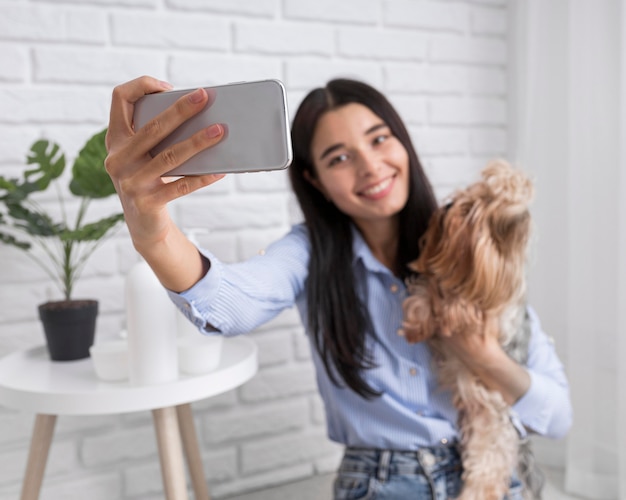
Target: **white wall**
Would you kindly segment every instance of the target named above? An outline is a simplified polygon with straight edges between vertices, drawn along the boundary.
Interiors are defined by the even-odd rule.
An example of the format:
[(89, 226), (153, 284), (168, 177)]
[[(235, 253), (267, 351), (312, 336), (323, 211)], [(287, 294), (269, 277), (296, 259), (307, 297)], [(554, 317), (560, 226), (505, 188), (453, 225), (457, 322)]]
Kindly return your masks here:
[[(308, 90), (337, 75), (361, 78), (383, 90), (398, 107), (409, 126), (426, 168), (440, 195), (448, 194), (452, 187), (470, 181), (488, 158), (507, 154), (507, 0), (418, 1), (404, 0), (126, 0), (56, 1), (0, 0), (0, 173), (7, 175), (20, 172), (30, 143), (43, 136), (61, 143), (71, 160), (87, 137), (106, 126), (111, 91), (114, 85), (146, 73), (170, 81), (179, 88), (271, 77), (285, 81), (292, 111)], [(290, 310), (252, 336), (260, 347), (261, 372), (241, 389), (194, 405), (207, 478), (216, 497), (335, 469), (339, 448), (328, 441), (306, 342), (295, 312)], [(117, 416), (59, 419), (42, 493), (42, 499), (83, 498), (86, 490), (90, 499), (145, 499), (162, 497), (154, 434), (148, 412)], [(296, 217), (285, 173), (234, 175), (172, 207), (180, 225), (211, 230), (200, 239), (227, 262), (247, 257), (286, 231)], [(44, 342), (35, 305), (57, 295), (44, 276), (20, 251), (0, 246), (0, 355)], [(124, 327), (123, 276), (137, 258), (123, 230), (96, 253), (78, 286), (77, 294), (99, 299), (98, 337), (115, 336)], [(15, 499), (23, 472), (33, 415), (0, 408), (0, 500)], [(119, 208), (115, 199), (92, 206), (94, 216)]]

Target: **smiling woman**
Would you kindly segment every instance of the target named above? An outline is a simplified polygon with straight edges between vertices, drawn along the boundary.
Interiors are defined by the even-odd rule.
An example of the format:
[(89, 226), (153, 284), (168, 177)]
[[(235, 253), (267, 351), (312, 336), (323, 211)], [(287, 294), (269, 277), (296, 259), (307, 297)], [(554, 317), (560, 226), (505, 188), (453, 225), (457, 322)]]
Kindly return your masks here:
[[(354, 80), (336, 79), (306, 95), (291, 125), (294, 159), (289, 169), (291, 182), (305, 219), (261, 254), (236, 264), (225, 264), (209, 251), (196, 248), (172, 222), (165, 205), (180, 196), (183, 190), (160, 181), (160, 173), (172, 158), (184, 158), (220, 142), (220, 137), (199, 136), (175, 145), (153, 158), (146, 153), (169, 132), (203, 109), (206, 102), (184, 97), (161, 115), (163, 131), (139, 129), (130, 137), (123, 132), (131, 129), (124, 112), (140, 95), (163, 89), (163, 84), (145, 77), (124, 84), (114, 92), (107, 167), (122, 200), (131, 237), (183, 313), (206, 334), (234, 335), (252, 331), (290, 306), (297, 306), (311, 346), (330, 439), (346, 447), (335, 485), (334, 498), (454, 498), (461, 489), (462, 470), (459, 452), (457, 416), (449, 393), (438, 389), (429, 348), (425, 343), (410, 344), (401, 335), (406, 282), (412, 272), (408, 264), (420, 255), (420, 240), (436, 207), (434, 195), (402, 121), (387, 99), (373, 87)], [(497, 375), (503, 382), (497, 387), (506, 401), (512, 401), (522, 435), (527, 427), (545, 435), (560, 435), (570, 424), (567, 383), (560, 363), (533, 313), (529, 313), (531, 338), (527, 365), (501, 362), (505, 354), (499, 344), (485, 348), (456, 338), (454, 348), (464, 350), (474, 376), (490, 380)], [(218, 176), (179, 179), (188, 193), (220, 180)], [(521, 499), (520, 483), (513, 469), (508, 500)]]

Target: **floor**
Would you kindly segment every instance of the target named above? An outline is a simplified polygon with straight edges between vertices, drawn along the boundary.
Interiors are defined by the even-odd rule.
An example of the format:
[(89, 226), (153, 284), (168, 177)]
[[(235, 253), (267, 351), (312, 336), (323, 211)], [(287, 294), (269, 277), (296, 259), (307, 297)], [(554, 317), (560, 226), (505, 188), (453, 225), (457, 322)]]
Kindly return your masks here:
[[(228, 500), (328, 500), (331, 498), (331, 487), (333, 478), (333, 474), (317, 476), (296, 482), (260, 491), (245, 494), (229, 498)], [(583, 497), (569, 495), (563, 492), (562, 483), (563, 481), (562, 472), (557, 470), (544, 468), (547, 478), (547, 482), (544, 492), (543, 500), (584, 500)]]

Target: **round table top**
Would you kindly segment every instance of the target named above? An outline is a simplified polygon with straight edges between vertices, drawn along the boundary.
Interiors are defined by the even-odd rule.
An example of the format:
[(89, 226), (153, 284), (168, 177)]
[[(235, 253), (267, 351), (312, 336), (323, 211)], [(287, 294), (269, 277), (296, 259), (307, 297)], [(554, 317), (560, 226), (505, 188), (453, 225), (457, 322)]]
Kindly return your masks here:
[(86, 415), (123, 413), (169, 407), (188, 403), (220, 394), (239, 386), (253, 377), (257, 370), (257, 347), (249, 338), (224, 338), (220, 363), (214, 371), (196, 376), (180, 374), (178, 380), (169, 383), (139, 386), (131, 385), (128, 380), (119, 382), (104, 382), (97, 378), (90, 358), (74, 361), (54, 362), (50, 360), (46, 347), (42, 346), (16, 352), (0, 359), (0, 404), (11, 408), (30, 411), (41, 414), (68, 415)]

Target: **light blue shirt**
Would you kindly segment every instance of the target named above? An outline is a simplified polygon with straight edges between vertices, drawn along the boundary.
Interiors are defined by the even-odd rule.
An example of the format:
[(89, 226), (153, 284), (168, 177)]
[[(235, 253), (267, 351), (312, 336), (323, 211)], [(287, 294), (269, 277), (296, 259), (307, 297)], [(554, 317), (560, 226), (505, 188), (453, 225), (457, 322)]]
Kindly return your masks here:
[[(329, 439), (350, 446), (389, 449), (411, 450), (457, 439), (456, 413), (448, 393), (437, 387), (435, 376), (430, 367), (431, 355), (426, 343), (410, 344), (397, 333), (402, 323), (402, 303), (406, 295), (405, 285), (374, 257), (358, 232), (354, 230), (354, 272), (363, 301), (367, 306), (376, 335), (367, 335), (367, 347), (377, 367), (364, 373), (366, 382), (383, 395), (369, 400), (363, 399), (348, 388), (333, 385), (312, 343), (312, 357), (317, 373), (317, 382), (325, 408)], [(216, 333), (204, 327), (208, 324), (227, 336), (249, 332), (295, 304), (308, 334), (306, 286), (310, 246), (306, 227), (302, 224), (293, 227), (288, 234), (268, 247), (264, 253), (243, 262), (232, 264), (222, 263), (209, 252), (202, 252), (212, 262), (209, 272), (192, 288), (180, 294), (170, 293), (172, 300), (206, 334)], [(542, 435), (558, 438), (564, 436), (571, 424), (571, 409), (567, 379), (553, 346), (541, 328), (536, 314), (530, 309), (532, 331), (527, 368), (531, 377), (531, 388), (512, 408), (519, 427), (524, 426)]]

